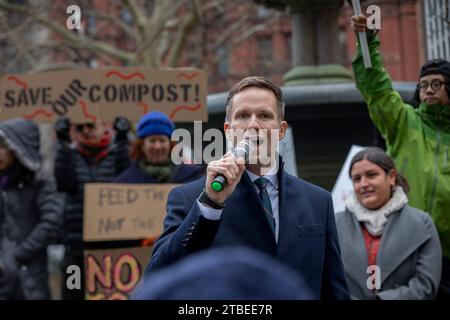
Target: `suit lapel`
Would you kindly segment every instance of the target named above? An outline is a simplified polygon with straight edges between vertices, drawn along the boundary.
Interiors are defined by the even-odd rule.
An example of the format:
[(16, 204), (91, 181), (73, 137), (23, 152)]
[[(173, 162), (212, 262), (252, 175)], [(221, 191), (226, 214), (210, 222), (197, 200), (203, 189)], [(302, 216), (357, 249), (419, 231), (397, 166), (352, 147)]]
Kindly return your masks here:
[(410, 215), (409, 217), (410, 212), (407, 210), (408, 206), (405, 206), (401, 211), (392, 214), (386, 225), (381, 241), (377, 259), (377, 264), (380, 268), (381, 272), (381, 283), (383, 283), (392, 272), (420, 246), (431, 237), (417, 222), (416, 224)]
[(284, 164), (280, 156), (279, 162), (278, 181), (279, 211), (279, 223), (278, 230), (279, 228), (278, 235), (279, 235), (278, 240), (278, 248), (282, 247), (284, 243), (283, 237), (287, 235), (285, 230), (286, 220), (286, 191), (286, 177), (283, 172)]
[(353, 278), (356, 282), (365, 284), (368, 276), (367, 272), (368, 260), (367, 252), (365, 247), (365, 243), (360, 224), (359, 223), (351, 212), (346, 211), (345, 216), (342, 218), (345, 220), (340, 223), (340, 227), (344, 229), (339, 234), (339, 240), (342, 244), (341, 247), (342, 261), (345, 261), (345, 270), (351, 278)]
[[(235, 191), (225, 203), (227, 211), (224, 214), (224, 222), (228, 225), (233, 225), (228, 230), (239, 230), (239, 235), (245, 238), (249, 241), (254, 242), (265, 247), (265, 251), (271, 248), (270, 252), (275, 252), (276, 244), (271, 228), (267, 219), (256, 189), (248, 175), (244, 172), (243, 176)], [(253, 239), (248, 239), (249, 237), (253, 237)]]
[[(290, 249), (295, 242), (295, 246), (301, 246), (305, 244), (305, 239), (302, 238), (298, 227), (301, 222), (304, 215), (303, 212), (304, 208), (294, 205), (297, 204), (305, 203), (305, 195), (296, 188), (291, 188), (291, 180), (290, 179), (284, 170), (284, 164), (280, 156), (280, 165), (278, 175), (278, 182), (279, 186), (278, 190), (279, 202), (279, 234), (277, 246), (277, 255), (288, 262), (291, 258), (292, 253)], [(288, 205), (287, 201), (291, 201)]]

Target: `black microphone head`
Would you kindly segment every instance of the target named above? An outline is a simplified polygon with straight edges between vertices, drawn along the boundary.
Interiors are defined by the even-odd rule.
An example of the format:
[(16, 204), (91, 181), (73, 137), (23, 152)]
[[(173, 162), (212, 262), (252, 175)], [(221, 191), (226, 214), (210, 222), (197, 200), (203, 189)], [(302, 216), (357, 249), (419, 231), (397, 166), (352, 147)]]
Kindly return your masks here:
[(245, 139), (241, 141), (240, 141), (233, 150), (233, 154), (234, 154), (236, 158), (238, 158), (242, 157), (247, 162), (251, 153), (253, 152), (253, 144), (250, 139)]

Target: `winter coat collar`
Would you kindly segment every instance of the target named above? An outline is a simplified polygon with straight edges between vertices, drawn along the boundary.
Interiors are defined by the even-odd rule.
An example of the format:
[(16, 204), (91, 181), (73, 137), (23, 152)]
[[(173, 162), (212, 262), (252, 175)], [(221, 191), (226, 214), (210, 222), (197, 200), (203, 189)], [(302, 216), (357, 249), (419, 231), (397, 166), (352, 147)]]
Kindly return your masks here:
[(450, 105), (429, 105), (422, 102), (419, 107), (418, 113), (425, 123), (432, 127), (436, 126), (447, 132), (450, 132)]
[(408, 203), (408, 199), (402, 187), (397, 186), (390, 200), (377, 210), (371, 210), (363, 206), (359, 201), (354, 191), (347, 199), (345, 203), (348, 210), (353, 213), (359, 222), (364, 224), (368, 231), (373, 236), (379, 236), (382, 234), (385, 225), (388, 220), (389, 215), (398, 211)]
[[(426, 241), (431, 237), (426, 228), (415, 216), (407, 204), (398, 213), (391, 216), (388, 220), (383, 233), (377, 258), (377, 264), (381, 271), (381, 285), (390, 276), (395, 269)], [(338, 223), (339, 233), (339, 239), (341, 244), (342, 260), (346, 262), (346, 272), (358, 283), (366, 284), (368, 261), (364, 240), (360, 224), (352, 213), (347, 210), (343, 214)]]

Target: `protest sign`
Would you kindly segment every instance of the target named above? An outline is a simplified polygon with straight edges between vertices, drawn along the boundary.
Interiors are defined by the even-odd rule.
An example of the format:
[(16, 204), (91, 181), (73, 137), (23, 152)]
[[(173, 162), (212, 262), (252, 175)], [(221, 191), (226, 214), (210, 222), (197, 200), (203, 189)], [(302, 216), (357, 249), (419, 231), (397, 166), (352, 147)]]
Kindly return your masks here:
[(130, 68), (116, 67), (118, 68), (86, 69), (44, 72), (35, 74), (25, 75), (12, 74), (6, 75), (0, 80), (0, 103), (1, 109), (0, 120), (4, 120), (19, 117), (41, 122), (54, 122), (59, 116), (67, 116), (74, 122), (94, 122), (98, 119), (112, 121), (118, 116), (124, 116), (134, 122), (138, 120), (141, 116), (151, 111), (160, 111), (166, 113), (174, 122), (185, 122), (197, 120), (207, 121), (206, 97), (207, 93), (207, 77), (204, 71), (197, 69), (153, 69), (140, 67)]
[(109, 249), (95, 250), (87, 250), (84, 252), (85, 270), (85, 300), (128, 300), (142, 277), (146, 267), (149, 262), (152, 249), (151, 247), (134, 247), (132, 248)]
[(342, 168), (337, 179), (332, 191), (332, 196), (333, 206), (336, 213), (345, 210), (345, 200), (350, 193), (353, 192), (353, 185), (348, 173), (349, 171), (351, 159), (360, 151), (364, 149), (364, 147), (356, 145), (352, 145), (352, 146), (349, 152)]
[(125, 184), (103, 183), (89, 183), (85, 185), (83, 229), (83, 237), (84, 241), (99, 241), (128, 240), (148, 238), (153, 238), (159, 236), (163, 229), (163, 222), (166, 212), (166, 205), (168, 193), (176, 184)]

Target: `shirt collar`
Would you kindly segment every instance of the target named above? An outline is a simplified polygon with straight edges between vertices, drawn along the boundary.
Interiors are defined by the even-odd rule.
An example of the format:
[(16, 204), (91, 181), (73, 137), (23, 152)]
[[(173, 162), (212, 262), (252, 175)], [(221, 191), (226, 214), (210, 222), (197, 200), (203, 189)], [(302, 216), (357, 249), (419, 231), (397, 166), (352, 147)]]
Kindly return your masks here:
[[(274, 188), (278, 190), (278, 178), (277, 171), (278, 165), (277, 167), (276, 162), (270, 169), (267, 173), (267, 174), (262, 177), (264, 177), (269, 180), (269, 181)], [(245, 170), (252, 182), (254, 183), (255, 180), (261, 177), (246, 169), (247, 170)]]

